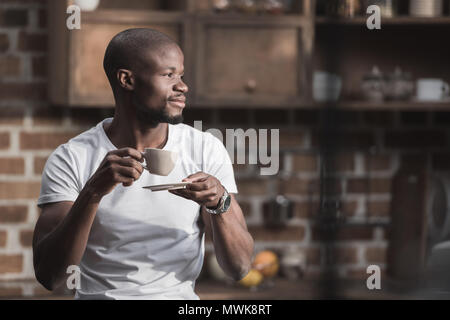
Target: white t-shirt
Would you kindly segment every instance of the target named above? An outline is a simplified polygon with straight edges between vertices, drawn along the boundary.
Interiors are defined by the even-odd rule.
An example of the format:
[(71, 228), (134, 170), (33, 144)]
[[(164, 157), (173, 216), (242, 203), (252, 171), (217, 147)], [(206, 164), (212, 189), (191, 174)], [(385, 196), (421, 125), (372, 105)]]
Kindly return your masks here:
[[(188, 175), (201, 171), (215, 176), (230, 193), (237, 193), (230, 157), (221, 141), (209, 133), (203, 132), (184, 124), (173, 125), (169, 124), (168, 137), (164, 150), (178, 151), (179, 156), (175, 168), (168, 176), (151, 175), (146, 169), (130, 188), (120, 184), (109, 194), (102, 198), (91, 229), (86, 249), (79, 266), (81, 271), (81, 286), (76, 292), (75, 299), (200, 299), (194, 292), (195, 282), (201, 270), (204, 256), (204, 236), (197, 223), (200, 218), (200, 206), (196, 203), (165, 191), (153, 192), (141, 187), (152, 185), (179, 182)], [(62, 201), (75, 201), (87, 181), (96, 171), (107, 152), (117, 149), (109, 139), (104, 130), (103, 123), (113, 121), (109, 117), (89, 130), (75, 137), (57, 148), (48, 159), (43, 172), (41, 189), (38, 205)]]

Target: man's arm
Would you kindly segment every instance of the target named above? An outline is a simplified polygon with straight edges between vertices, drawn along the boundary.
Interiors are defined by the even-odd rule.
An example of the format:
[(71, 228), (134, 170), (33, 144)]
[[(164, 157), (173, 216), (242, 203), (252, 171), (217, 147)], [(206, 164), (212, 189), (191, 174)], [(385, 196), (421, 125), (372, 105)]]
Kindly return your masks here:
[(129, 186), (141, 176), (143, 170), (142, 166), (138, 161), (143, 162), (141, 152), (131, 148), (124, 148), (109, 152), (105, 157), (97, 170), (82, 189), (75, 202), (66, 201), (45, 205), (36, 225), (33, 237), (33, 260), (36, 278), (47, 289), (52, 290), (64, 280), (68, 266), (79, 264), (84, 253), (91, 228), (100, 202), (103, 196), (109, 193), (121, 182), (124, 186)]
[(205, 211), (205, 206), (202, 206), (201, 213), (207, 232), (209, 231), (212, 239), (217, 259), (219, 263), (226, 273), (231, 276), (236, 280), (240, 280), (247, 274), (250, 269), (253, 250), (253, 240), (247, 229), (244, 217), (241, 209), (233, 194), (230, 194), (232, 200), (230, 207), (227, 212), (217, 215), (213, 215)]
[(66, 201), (49, 204), (44, 206), (36, 225), (33, 237), (33, 263), (37, 280), (48, 290), (52, 290), (60, 285), (65, 278), (67, 267), (71, 265), (78, 265), (82, 257), (85, 250), (89, 234), (98, 206), (98, 201), (95, 201), (86, 189), (83, 189), (76, 201), (72, 202)]
[(247, 274), (251, 267), (251, 262), (254, 246), (253, 239), (248, 231), (242, 211), (233, 194), (231, 194), (232, 201), (229, 209), (225, 212), (221, 214), (215, 215), (206, 212), (205, 207), (216, 207), (225, 190), (220, 182), (214, 177), (202, 172), (197, 172), (182, 181), (192, 182), (186, 189), (169, 191), (172, 193), (196, 202), (202, 205), (201, 213), (203, 221), (205, 225), (206, 232), (210, 231), (212, 238), (218, 263), (227, 274), (236, 280), (240, 280)]

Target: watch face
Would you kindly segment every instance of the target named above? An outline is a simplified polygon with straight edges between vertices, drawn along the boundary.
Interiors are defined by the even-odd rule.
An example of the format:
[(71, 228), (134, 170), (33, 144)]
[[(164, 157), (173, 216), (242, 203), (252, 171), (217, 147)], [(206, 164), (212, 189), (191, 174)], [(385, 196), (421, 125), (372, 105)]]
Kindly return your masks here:
[(228, 195), (225, 200), (224, 202), (224, 206), (223, 207), (228, 209), (229, 205), (230, 207), (231, 201), (231, 196)]

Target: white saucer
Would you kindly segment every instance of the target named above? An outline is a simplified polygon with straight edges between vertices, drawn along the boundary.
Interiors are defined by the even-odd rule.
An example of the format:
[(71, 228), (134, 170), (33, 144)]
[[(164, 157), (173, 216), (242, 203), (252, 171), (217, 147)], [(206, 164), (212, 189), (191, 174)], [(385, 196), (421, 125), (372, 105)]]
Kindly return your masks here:
[(142, 188), (146, 189), (150, 189), (152, 191), (159, 191), (170, 190), (185, 189), (188, 184), (191, 184), (188, 182), (184, 182), (182, 183), (177, 183), (165, 184), (149, 186), (145, 186)]

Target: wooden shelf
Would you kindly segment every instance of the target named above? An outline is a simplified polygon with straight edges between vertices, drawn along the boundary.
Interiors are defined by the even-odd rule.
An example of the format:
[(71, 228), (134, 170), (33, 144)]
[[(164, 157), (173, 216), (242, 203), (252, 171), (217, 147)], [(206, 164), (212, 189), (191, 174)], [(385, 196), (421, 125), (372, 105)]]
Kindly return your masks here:
[(428, 102), (406, 101), (395, 101), (379, 103), (363, 101), (342, 101), (335, 103), (314, 103), (315, 107), (320, 108), (329, 107), (333, 107), (339, 109), (345, 110), (349, 110), (374, 111), (378, 110), (391, 111), (399, 110), (418, 111), (437, 111), (441, 110), (446, 111), (450, 111), (450, 101), (436, 102)]
[(182, 11), (153, 11), (131, 10), (120, 10), (120, 11), (112, 9), (105, 9), (103, 10), (99, 10), (92, 12), (83, 12), (83, 17), (82, 15), (83, 22), (90, 23), (108, 23), (115, 24), (128, 23), (141, 24), (158, 23), (162, 22), (167, 23), (181, 23), (187, 14)]
[[(450, 25), (450, 17), (445, 16), (439, 17), (431, 17), (433, 18), (425, 17), (397, 16), (399, 17), (387, 18), (381, 18), (381, 26), (386, 25), (390, 26), (397, 25)], [(345, 25), (366, 26), (366, 23), (368, 16), (364, 16), (352, 18), (341, 18), (325, 17), (316, 17), (315, 21), (317, 25)]]

